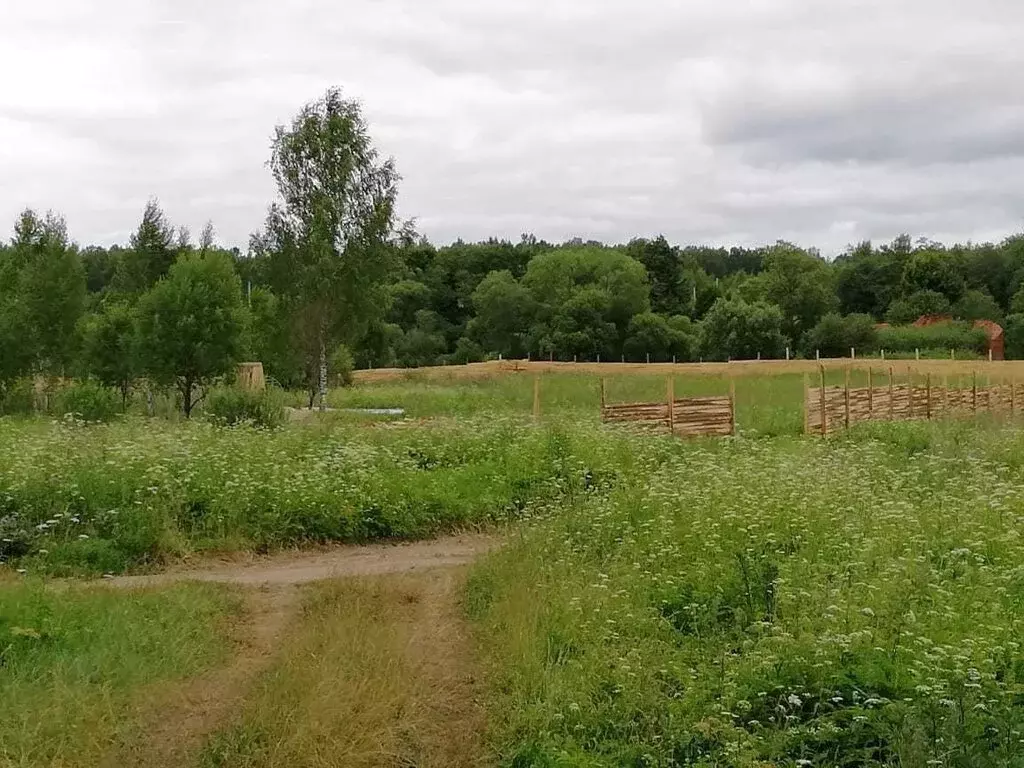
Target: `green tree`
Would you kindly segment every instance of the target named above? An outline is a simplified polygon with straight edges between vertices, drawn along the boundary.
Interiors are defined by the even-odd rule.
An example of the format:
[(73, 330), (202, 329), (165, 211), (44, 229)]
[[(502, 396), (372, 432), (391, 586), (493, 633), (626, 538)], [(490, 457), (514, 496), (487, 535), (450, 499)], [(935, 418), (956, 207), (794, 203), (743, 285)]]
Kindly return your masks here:
[(473, 292), (472, 302), (477, 314), (468, 325), (468, 336), (480, 344), (485, 351), (492, 354), (500, 354), (509, 358), (526, 356), (528, 337), (535, 310), (534, 301), (528, 289), (521, 285), (508, 269), (489, 273)]
[(112, 301), (102, 305), (99, 311), (85, 316), (81, 324), (82, 349), (81, 353), (82, 367), (86, 373), (95, 377), (105, 386), (117, 389), (121, 394), (122, 410), (126, 409), (131, 386), (138, 372), (134, 310), (127, 303)]
[(653, 240), (637, 239), (630, 242), (626, 249), (627, 254), (641, 263), (645, 267), (650, 283), (650, 299), (652, 311), (664, 315), (681, 314), (694, 311), (692, 292), (695, 284), (684, 275), (683, 262), (677, 249), (669, 245), (664, 236), (659, 236)]
[(703, 320), (703, 346), (705, 358), (715, 360), (738, 359), (753, 359), (759, 356), (770, 359), (783, 357), (789, 341), (782, 330), (783, 324), (783, 314), (778, 306), (765, 303), (748, 303), (740, 299), (719, 299)]
[(818, 353), (825, 358), (836, 358), (849, 356), (852, 349), (867, 352), (875, 349), (878, 337), (874, 319), (868, 314), (853, 314), (845, 317), (837, 313), (829, 313), (823, 317), (813, 329), (804, 336), (803, 347), (804, 354), (808, 357), (814, 357)]
[(990, 320), (999, 323), (1003, 317), (1003, 310), (992, 296), (988, 292), (972, 289), (966, 292), (953, 308), (953, 314), (956, 318), (964, 320)]
[[(15, 343), (19, 346), (30, 344), (27, 356), (33, 371), (53, 375), (62, 374), (73, 361), (77, 348), (77, 324), (85, 309), (86, 293), (85, 271), (75, 246), (70, 243), (64, 219), (50, 212), (41, 219), (32, 210), (25, 210), (18, 220), (3, 281), (14, 296), (10, 308), (12, 320), (26, 336)], [(25, 353), (17, 353), (11, 357), (26, 357)]]
[(112, 283), (115, 290), (123, 294), (140, 295), (151, 287), (160, 279), (167, 274), (177, 255), (176, 234), (156, 199), (151, 199), (146, 204), (140, 224), (131, 237), (129, 248), (119, 251), (119, 258), (115, 267)]
[(966, 283), (962, 261), (955, 252), (937, 248), (935, 246), (916, 251), (906, 264), (902, 278), (902, 289), (905, 296), (928, 291), (943, 295), (949, 303), (954, 303), (962, 297), (966, 289)]
[(297, 389), (305, 386), (308, 378), (305, 362), (300, 346), (294, 343), (292, 319), (276, 296), (268, 288), (258, 287), (250, 292), (248, 297), (249, 341), (248, 358), (262, 362), (266, 375), (282, 387), (288, 389)]
[(886, 322), (895, 325), (912, 323), (924, 316), (931, 315), (947, 315), (951, 313), (951, 306), (948, 299), (942, 294), (935, 291), (924, 290), (893, 302), (886, 314)]
[(770, 249), (765, 260), (765, 270), (759, 279), (763, 281), (764, 299), (780, 307), (783, 315), (782, 333), (797, 341), (826, 314), (837, 309), (838, 305), (831, 268), (823, 259), (787, 243), (780, 243)]
[(168, 274), (140, 299), (138, 307), (139, 350), (142, 369), (156, 381), (176, 387), (181, 396), (184, 415), (188, 418), (201, 396), (201, 392), (213, 379), (227, 373), (239, 359), (243, 350), (245, 319), (240, 283), (230, 259), (221, 253), (213, 252), (205, 254), (187, 254), (174, 263)]
[(1005, 352), (1008, 359), (1016, 360), (1020, 360), (1024, 359), (1024, 314), (1012, 314), (1005, 319), (1004, 332), (1005, 348)]
[(856, 313), (869, 314), (876, 318), (882, 318), (900, 290), (900, 284), (906, 261), (910, 257), (894, 251), (874, 251), (870, 242), (864, 242), (837, 258), (835, 265), (836, 289), (841, 311), (848, 314)]
[(318, 394), (321, 408), (326, 407), (328, 351), (341, 343), (353, 344), (366, 330), (370, 321), (381, 313), (386, 302), (383, 285), (394, 264), (394, 250), (390, 240), (395, 228), (395, 205), (399, 178), (392, 159), (382, 160), (372, 142), (359, 102), (343, 98), (339, 89), (329, 89), (323, 98), (305, 106), (287, 127), (277, 127), (270, 162), (280, 200), (269, 208), (265, 235), (257, 240), (257, 250), (269, 254), (272, 286), (303, 330), (297, 337), (315, 373), (307, 385)]

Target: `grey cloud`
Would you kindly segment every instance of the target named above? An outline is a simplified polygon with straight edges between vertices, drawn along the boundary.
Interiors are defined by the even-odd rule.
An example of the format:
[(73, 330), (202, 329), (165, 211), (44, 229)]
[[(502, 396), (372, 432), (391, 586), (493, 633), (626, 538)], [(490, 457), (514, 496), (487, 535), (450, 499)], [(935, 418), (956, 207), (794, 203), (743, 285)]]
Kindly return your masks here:
[(171, 0), (106, 0), (102, 5), (55, 0), (8, 9), (0, 34), (0, 68), (19, 75), (0, 84), (0, 228), (25, 205), (63, 210), (75, 237), (86, 242), (125, 239), (150, 195), (158, 196), (172, 219), (197, 230), (211, 218), (226, 242), (243, 246), (261, 222), (274, 191), (265, 165), (272, 129), (333, 83), (361, 99), (381, 150), (395, 156), (404, 178), (400, 206), (435, 241), (533, 233), (551, 239), (574, 236), (620, 240), (662, 232), (680, 242), (761, 242), (781, 237), (833, 251), (861, 238), (888, 239), (902, 231), (944, 238), (991, 238), (1021, 227), (1024, 196), (1018, 180), (1024, 168), (1024, 90), (1017, 85), (1024, 7), (1012, 0), (841, 0), (765, 0), (716, 4), (692, 1), (551, 0), (487, 3), (470, 0), (229, 1)]

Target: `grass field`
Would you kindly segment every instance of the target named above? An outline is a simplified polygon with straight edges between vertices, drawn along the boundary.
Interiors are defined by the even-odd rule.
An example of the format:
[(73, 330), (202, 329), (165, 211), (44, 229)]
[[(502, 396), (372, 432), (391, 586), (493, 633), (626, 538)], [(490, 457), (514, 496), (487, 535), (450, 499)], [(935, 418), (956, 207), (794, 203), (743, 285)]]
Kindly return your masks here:
[(163, 685), (199, 673), (223, 660), (230, 650), (225, 627), (238, 611), (238, 601), (223, 589), (206, 586), (181, 586), (157, 592), (126, 594), (72, 588), (56, 592), (38, 582), (14, 583), (0, 582), (0, 766), (98, 765), (115, 748), (127, 748), (146, 739), (147, 713)]
[[(599, 423), (599, 376), (556, 370), (541, 376), (541, 420), (533, 421), (533, 374), (476, 377), (407, 372), (331, 393), (331, 408), (403, 407), (405, 419), (374, 419), (333, 411), (271, 430), (131, 418), (107, 426), (0, 419), (0, 548), (10, 567), (0, 573), (0, 753), (8, 765), (98, 765), (112, 743), (139, 755), (172, 754), (132, 749), (147, 740), (140, 696), (228, 661), (242, 600), (231, 588), (170, 586), (127, 593), (48, 586), (39, 576), (159, 569), (184, 558), (383, 538), (418, 538), (456, 529), (498, 527), (507, 544), (472, 567), (311, 584), (298, 595), (250, 593), (296, 606), (276, 615), (275, 652), (250, 668), (254, 674), (207, 731), (192, 729), (189, 750), (167, 764), (214, 766), (354, 765), (659, 766), (1021, 767), (1024, 758), (1024, 432), (989, 420), (865, 425), (827, 439), (801, 436), (804, 371), (735, 377), (739, 439), (687, 441)], [(664, 366), (606, 377), (609, 402), (659, 400), (667, 391)], [(675, 375), (675, 394), (727, 394), (728, 369)], [(966, 384), (973, 369), (930, 362), (932, 374)], [(846, 370), (833, 367), (827, 383), (842, 383)], [(981, 382), (1010, 373), (983, 367)]]

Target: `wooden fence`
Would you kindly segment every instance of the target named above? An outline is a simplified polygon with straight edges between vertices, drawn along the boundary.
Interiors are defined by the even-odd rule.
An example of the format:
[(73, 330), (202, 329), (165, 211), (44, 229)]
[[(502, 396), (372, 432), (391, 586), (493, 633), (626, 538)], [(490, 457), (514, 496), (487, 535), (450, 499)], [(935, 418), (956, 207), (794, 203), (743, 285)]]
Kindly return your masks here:
[(657, 427), (666, 427), (670, 433), (688, 437), (713, 436), (727, 436), (736, 434), (734, 385), (730, 384), (730, 394), (726, 396), (675, 398), (673, 380), (669, 378), (666, 401), (660, 402), (617, 404), (607, 405), (605, 395), (605, 380), (601, 380), (601, 416), (603, 421), (608, 422), (644, 424)]
[(923, 385), (919, 382), (896, 383), (892, 369), (882, 386), (876, 386), (869, 373), (869, 387), (850, 387), (848, 371), (845, 386), (826, 386), (823, 369), (820, 376), (820, 386), (811, 388), (805, 375), (805, 433), (826, 435), (833, 431), (848, 428), (854, 424), (869, 421), (924, 420), (990, 413), (1013, 415), (1022, 392), (1015, 383), (979, 386), (975, 374), (970, 387), (949, 387), (945, 381), (938, 385), (933, 384), (931, 374), (927, 375)]

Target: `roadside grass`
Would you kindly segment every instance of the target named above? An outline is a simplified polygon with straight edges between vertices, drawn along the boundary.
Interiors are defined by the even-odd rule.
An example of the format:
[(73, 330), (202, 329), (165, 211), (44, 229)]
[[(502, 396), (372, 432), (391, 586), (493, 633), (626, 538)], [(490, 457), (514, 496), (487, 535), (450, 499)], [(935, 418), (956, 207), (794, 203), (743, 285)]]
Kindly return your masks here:
[(205, 768), (322, 767), (375, 768), (383, 766), (457, 767), (481, 765), (481, 720), (474, 704), (471, 660), (456, 618), (450, 613), (463, 581), (461, 573), (443, 572), (343, 580), (309, 587), (301, 619), (281, 657), (257, 684), (237, 722), (210, 739), (199, 763)]
[(635, 443), (635, 459), (608, 492), (580, 496), (561, 513), (539, 522), (473, 570), (467, 594), (490, 680), (491, 743), (502, 766), (902, 766), (1008, 767), (1024, 765), (1024, 540), (1020, 533), (1024, 520), (1024, 439), (1019, 431), (961, 423), (944, 424), (874, 424), (835, 440), (738, 441), (718, 446), (650, 438)]
[(226, 590), (211, 586), (178, 586), (149, 592), (128, 592), (83, 588), (52, 589), (37, 581), (23, 582), (0, 581), (0, 766), (99, 766), (113, 745), (145, 739), (144, 724), (137, 715), (161, 684), (191, 676), (221, 661), (229, 651), (223, 624), (238, 610), (238, 601)]
[(37, 421), (0, 420), (0, 557), (32, 573), (70, 574), (111, 573), (158, 565), (170, 558), (208, 550), (266, 550), (308, 544), (422, 537), (445, 531), (478, 527), (527, 516), (533, 507), (562, 499), (579, 475), (571, 464), (589, 441), (556, 427), (538, 429), (514, 417), (472, 418), (370, 425), (334, 418), (274, 430), (128, 419), (114, 424), (85, 426)]

